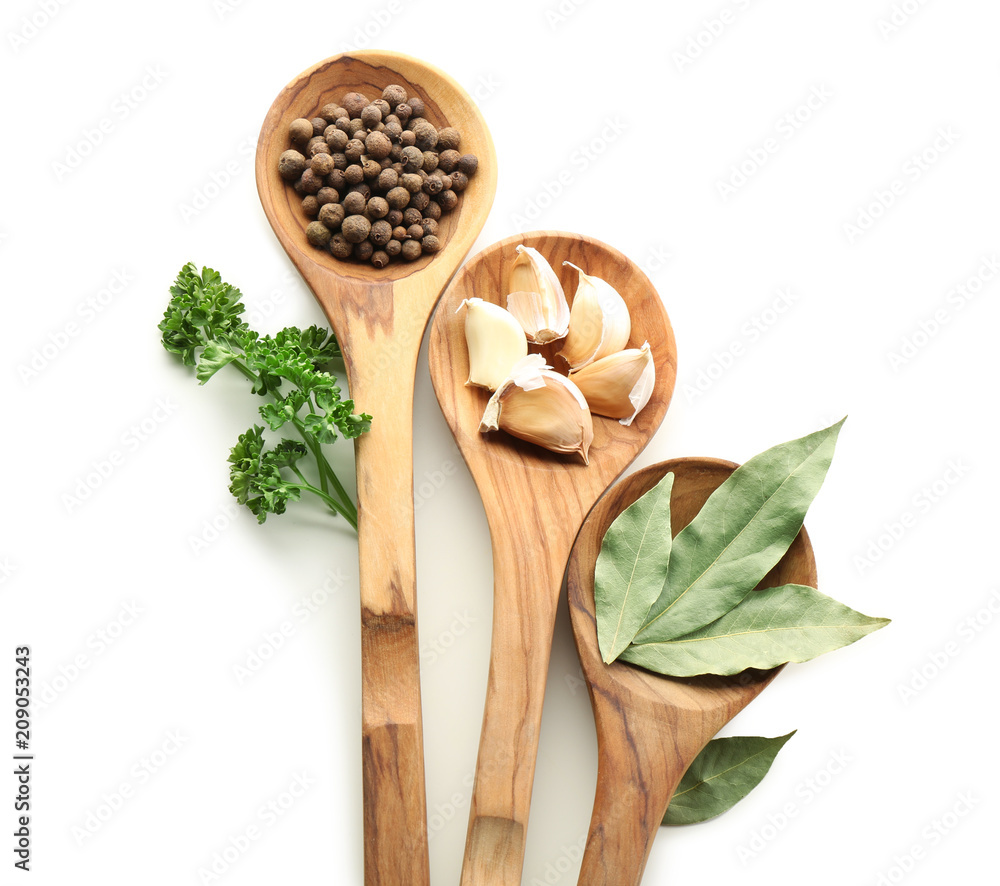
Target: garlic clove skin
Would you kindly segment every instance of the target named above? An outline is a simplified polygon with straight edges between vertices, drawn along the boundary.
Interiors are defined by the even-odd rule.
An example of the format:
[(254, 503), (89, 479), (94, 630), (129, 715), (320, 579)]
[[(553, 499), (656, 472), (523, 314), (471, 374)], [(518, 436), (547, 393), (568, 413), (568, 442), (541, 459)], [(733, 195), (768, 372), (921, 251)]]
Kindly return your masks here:
[(458, 310), (465, 309), (465, 332), (468, 349), (469, 365), (469, 375), (466, 385), (483, 387), (493, 392), (509, 375), (511, 368), (521, 359), (527, 355), (527, 341), (520, 324), (510, 313), (500, 306), (476, 297), (464, 300)]
[(582, 368), (594, 361), (626, 348), (631, 331), (631, 322), (627, 305), (618, 292), (606, 280), (586, 274), (583, 270), (569, 262), (563, 262), (564, 266), (571, 266), (578, 272), (579, 282), (570, 312), (569, 328), (563, 349), (559, 354), (567, 363), (571, 371)]
[(518, 438), (558, 453), (579, 454), (587, 465), (589, 448), (593, 440), (593, 422), (588, 404), (582, 393), (570, 379), (553, 371), (539, 354), (531, 354), (514, 366), (510, 376), (495, 392), (488, 403), (480, 425), (480, 432), (485, 433), (500, 429)]
[(518, 319), (528, 339), (536, 344), (545, 344), (565, 337), (569, 329), (570, 311), (563, 289), (553, 268), (539, 252), (533, 248), (519, 244), (516, 248), (517, 256), (511, 267), (509, 282), (510, 293), (507, 298), (507, 309)]
[(649, 402), (655, 383), (655, 366), (648, 342), (638, 349), (634, 348), (620, 351), (597, 360), (570, 374), (570, 378), (574, 381), (585, 397), (591, 411), (599, 415), (617, 419), (625, 426), (630, 426), (634, 418)]

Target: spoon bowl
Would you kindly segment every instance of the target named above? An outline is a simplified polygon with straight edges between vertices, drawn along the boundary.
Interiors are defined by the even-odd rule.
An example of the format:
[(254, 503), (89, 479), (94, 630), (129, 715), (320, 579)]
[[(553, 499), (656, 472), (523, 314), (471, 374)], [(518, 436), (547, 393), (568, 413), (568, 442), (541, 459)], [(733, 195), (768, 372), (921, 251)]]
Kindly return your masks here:
[[(432, 309), (485, 223), (497, 186), (496, 155), (488, 129), (474, 102), (458, 83), (437, 68), (401, 53), (361, 50), (329, 58), (304, 71), (280, 92), (266, 115), (258, 142), (255, 170), (258, 193), (267, 218), (280, 243), (309, 286), (331, 324), (343, 352), (350, 392), (358, 410), (373, 415), (372, 428), (355, 441), (358, 499), (362, 661), (362, 745), (365, 884), (428, 884), (429, 878), (416, 607), (412, 461), (412, 406), (415, 370), (422, 337)], [(278, 158), (289, 147), (288, 126), (294, 118), (314, 119), (322, 107), (355, 90), (374, 100), (392, 83), (425, 100), (425, 117), (436, 127), (452, 126), (462, 134), (461, 151), (478, 155), (479, 167), (454, 209), (439, 220), (440, 251), (411, 262), (396, 261), (383, 268), (339, 259), (309, 244), (304, 234), (308, 221), (299, 194), (278, 175)]]
[[(519, 885), (545, 686), (557, 605), (569, 552), (583, 519), (604, 490), (640, 453), (662, 421), (673, 392), (676, 372), (676, 349), (672, 330), (660, 297), (644, 273), (622, 253), (597, 240), (576, 234), (542, 231), (505, 238), (476, 255), (458, 273), (440, 300), (429, 334), (429, 364), (436, 396), (482, 498), (490, 531), (493, 554), (494, 606), (489, 677), (461, 883)], [(629, 348), (649, 342), (657, 377), (650, 401), (628, 428), (615, 420), (594, 416), (594, 438), (586, 466), (578, 456), (559, 455), (501, 432), (484, 435), (478, 429), (490, 392), (466, 385), (469, 363), (462, 316), (455, 313), (463, 300), (474, 296), (506, 307), (510, 272), (518, 244), (534, 247), (550, 262), (571, 301), (578, 273), (562, 264), (567, 261), (616, 287), (628, 306), (633, 324)]]
[[(679, 458), (647, 467), (625, 478), (606, 494), (588, 516), (573, 547), (567, 574), (569, 609), (575, 641), (594, 710), (598, 744), (598, 777), (595, 801), (579, 882), (588, 886), (638, 886), (654, 839), (675, 789), (687, 768), (711, 737), (748, 704), (774, 679), (780, 668), (767, 671), (749, 670), (731, 677), (707, 676), (680, 679), (665, 677), (618, 661), (606, 666), (599, 650), (594, 601), (595, 564), (605, 533), (615, 518), (671, 471), (674, 475), (671, 503), (671, 528), (674, 535), (692, 520), (712, 492), (738, 467), (735, 463), (710, 458)], [(788, 582), (816, 586), (817, 574), (811, 545), (804, 527), (787, 551), (758, 587), (774, 587)]]

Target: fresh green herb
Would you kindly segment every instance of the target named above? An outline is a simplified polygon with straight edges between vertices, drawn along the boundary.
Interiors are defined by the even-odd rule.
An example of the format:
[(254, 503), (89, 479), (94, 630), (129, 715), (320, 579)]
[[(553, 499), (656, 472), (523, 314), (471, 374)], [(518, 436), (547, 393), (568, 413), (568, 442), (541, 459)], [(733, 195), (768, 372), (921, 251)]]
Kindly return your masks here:
[[(328, 330), (315, 326), (302, 330), (289, 326), (273, 336), (262, 336), (241, 319), (245, 309), (240, 291), (224, 282), (218, 272), (189, 263), (183, 267), (170, 291), (171, 298), (159, 328), (164, 349), (179, 356), (185, 365), (193, 366), (202, 385), (224, 366), (231, 365), (252, 382), (252, 392), (268, 399), (257, 411), (272, 432), (291, 425), (301, 440), (283, 439), (269, 447), (263, 436), (264, 427), (254, 424), (240, 439), (230, 452), (230, 492), (263, 523), (269, 513), (283, 514), (288, 503), (307, 491), (322, 500), (333, 513), (341, 515), (357, 530), (357, 508), (328, 461), (323, 448), (341, 436), (350, 440), (370, 429), (371, 415), (355, 414), (352, 400), (341, 400), (341, 390), (328, 368), (342, 356), (335, 338)], [(298, 462), (311, 458), (314, 481), (309, 479)]]
[(741, 736), (715, 739), (709, 742), (686, 771), (673, 795), (662, 823), (670, 826), (700, 823), (727, 811), (756, 787), (768, 772), (777, 754), (795, 731), (779, 737)]

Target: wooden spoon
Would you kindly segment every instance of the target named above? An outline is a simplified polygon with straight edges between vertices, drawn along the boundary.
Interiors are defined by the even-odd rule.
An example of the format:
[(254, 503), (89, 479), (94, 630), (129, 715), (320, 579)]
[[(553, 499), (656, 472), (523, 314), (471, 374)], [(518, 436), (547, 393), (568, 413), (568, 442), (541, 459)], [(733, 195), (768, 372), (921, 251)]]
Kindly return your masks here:
[[(486, 123), (470, 97), (453, 79), (430, 65), (396, 52), (364, 51), (331, 57), (300, 74), (277, 96), (263, 123), (256, 155), (256, 182), (264, 211), (279, 241), (314, 293), (331, 324), (344, 353), (350, 392), (358, 410), (373, 415), (372, 430), (355, 441), (358, 497), (362, 659), (362, 703), (365, 883), (410, 886), (429, 882), (415, 587), (415, 563), (412, 466), (412, 403), (416, 362), (424, 330), (439, 295), (473, 244), (488, 215), (496, 191), (496, 155)], [(448, 125), (460, 130), (462, 152), (477, 154), (480, 164), (455, 210), (442, 216), (439, 224), (440, 252), (410, 262), (398, 261), (381, 270), (370, 265), (340, 261), (308, 243), (303, 232), (309, 221), (301, 207), (301, 197), (279, 177), (278, 156), (288, 148), (288, 124), (297, 117), (314, 118), (322, 107), (355, 90), (373, 99), (394, 82), (426, 101), (425, 117), (438, 128)]]
[[(676, 353), (672, 329), (659, 296), (644, 273), (619, 251), (589, 237), (557, 232), (537, 232), (503, 239), (469, 260), (446, 290), (435, 314), (429, 337), (429, 364), (436, 396), (484, 502), (493, 548), (494, 596), (493, 631), (487, 692), (461, 884), (520, 884), (543, 699), (557, 604), (569, 552), (584, 517), (598, 497), (644, 447), (664, 417), (675, 383)], [(613, 420), (594, 416), (595, 434), (587, 466), (579, 457), (559, 455), (499, 432), (484, 436), (478, 429), (490, 392), (465, 385), (469, 368), (463, 316), (455, 313), (463, 299), (475, 296), (505, 306), (510, 268), (519, 243), (535, 247), (553, 266), (571, 300), (577, 284), (577, 271), (562, 264), (566, 260), (613, 285), (627, 302), (632, 320), (631, 348), (649, 342), (657, 371), (652, 399), (628, 428)], [(555, 367), (559, 341), (543, 351)]]
[[(594, 569), (606, 529), (619, 514), (672, 470), (675, 476), (671, 499), (672, 530), (674, 534), (690, 522), (714, 489), (738, 466), (731, 462), (705, 458), (680, 458), (644, 468), (620, 482), (596, 505), (581, 530), (570, 559), (567, 578), (571, 621), (595, 716), (598, 744), (598, 778), (594, 807), (580, 877), (580, 886), (634, 886), (639, 885), (652, 844), (675, 788), (688, 767), (711, 737), (761, 692), (780, 670), (750, 671), (730, 677), (667, 678), (617, 661), (605, 666), (599, 650), (594, 605)], [(803, 527), (784, 557), (760, 583), (761, 588), (796, 582), (816, 587), (817, 574), (811, 545)]]

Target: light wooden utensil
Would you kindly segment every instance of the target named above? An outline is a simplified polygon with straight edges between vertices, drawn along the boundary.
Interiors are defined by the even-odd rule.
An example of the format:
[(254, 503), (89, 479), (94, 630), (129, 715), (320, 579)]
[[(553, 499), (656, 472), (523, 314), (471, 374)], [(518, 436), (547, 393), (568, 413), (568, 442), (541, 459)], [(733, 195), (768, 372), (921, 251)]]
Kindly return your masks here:
[[(594, 600), (594, 569), (602, 540), (613, 519), (672, 470), (675, 476), (670, 504), (673, 534), (689, 523), (712, 492), (738, 467), (731, 462), (705, 458), (681, 458), (650, 466), (624, 479), (606, 494), (589, 515), (573, 548), (567, 574), (570, 614), (575, 640), (594, 710), (598, 744), (598, 778), (594, 807), (580, 877), (580, 886), (635, 886), (640, 883), (652, 843), (676, 787), (687, 768), (711, 737), (761, 692), (780, 670), (750, 671), (731, 677), (667, 678), (620, 662), (604, 665), (598, 645)], [(760, 584), (761, 588), (796, 582), (816, 587), (816, 567), (808, 536), (803, 528), (785, 555)]]
[[(416, 607), (412, 459), (412, 403), (416, 361), (426, 323), (442, 291), (476, 239), (488, 215), (496, 189), (496, 155), (488, 128), (473, 101), (453, 79), (428, 64), (394, 52), (361, 51), (329, 58), (298, 75), (276, 98), (263, 123), (256, 155), (256, 180), (261, 203), (277, 238), (314, 293), (335, 332), (344, 355), (350, 392), (358, 410), (373, 415), (371, 430), (355, 441), (358, 497), (362, 659), (362, 702), (365, 884), (420, 886), (429, 882)], [(396, 261), (381, 271), (368, 264), (342, 262), (308, 243), (303, 232), (308, 222), (298, 194), (279, 177), (278, 156), (288, 148), (288, 124), (297, 117), (315, 118), (321, 108), (354, 90), (377, 99), (385, 86), (395, 83), (426, 101), (425, 117), (438, 128), (448, 125), (460, 130), (462, 152), (477, 154), (480, 163), (456, 209), (440, 218), (441, 252), (412, 262)]]
[[(493, 632), (487, 692), (461, 883), (465, 886), (520, 883), (546, 676), (558, 599), (571, 546), (584, 517), (607, 486), (633, 461), (661, 423), (672, 395), (676, 371), (676, 351), (672, 329), (659, 296), (643, 272), (619, 251), (589, 237), (557, 232), (536, 232), (504, 239), (471, 258), (448, 287), (436, 311), (429, 336), (429, 363), (435, 392), (459, 448), (475, 480), (485, 508), (492, 542), (494, 582)], [(490, 393), (465, 385), (469, 367), (463, 315), (455, 313), (463, 300), (474, 296), (506, 306), (509, 271), (519, 243), (535, 247), (555, 268), (570, 301), (576, 289), (577, 271), (562, 265), (566, 260), (613, 285), (627, 302), (632, 320), (632, 348), (649, 341), (656, 368), (656, 385), (650, 402), (628, 428), (613, 420), (594, 416), (595, 433), (588, 466), (577, 457), (557, 455), (499, 432), (484, 436), (477, 430)], [(556, 367), (559, 342), (542, 351)]]

